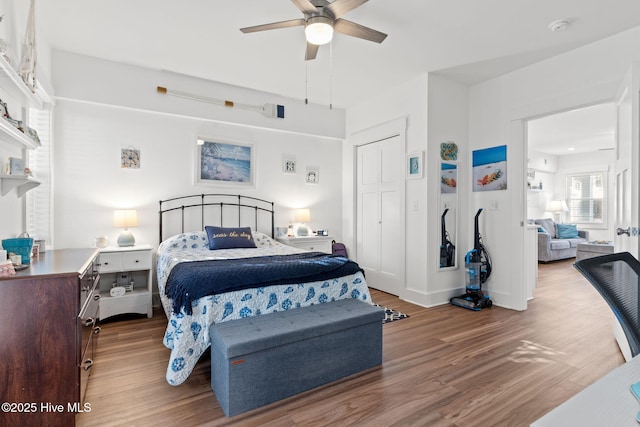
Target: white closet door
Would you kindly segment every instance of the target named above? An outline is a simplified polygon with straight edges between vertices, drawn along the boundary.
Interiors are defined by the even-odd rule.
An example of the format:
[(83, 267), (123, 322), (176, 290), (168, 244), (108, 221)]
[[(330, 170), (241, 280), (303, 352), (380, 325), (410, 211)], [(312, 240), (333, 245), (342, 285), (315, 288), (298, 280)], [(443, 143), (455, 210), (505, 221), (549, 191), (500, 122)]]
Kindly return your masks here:
[(401, 245), (404, 231), (401, 227), (403, 211), (402, 193), (404, 186), (404, 146), (399, 135), (381, 141), (359, 146), (357, 150), (357, 234), (356, 238), (357, 254), (357, 261), (364, 270), (368, 286), (399, 296), (402, 286), (401, 279), (402, 254)]

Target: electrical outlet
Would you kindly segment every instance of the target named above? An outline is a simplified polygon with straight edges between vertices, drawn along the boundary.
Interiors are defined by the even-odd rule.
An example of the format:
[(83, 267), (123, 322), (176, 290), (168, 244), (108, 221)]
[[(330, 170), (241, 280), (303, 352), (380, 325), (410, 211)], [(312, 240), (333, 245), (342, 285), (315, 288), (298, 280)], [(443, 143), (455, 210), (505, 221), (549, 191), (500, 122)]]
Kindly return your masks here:
[(496, 200), (490, 200), (489, 203), (489, 210), (498, 210), (498, 201)]
[(417, 212), (419, 211), (419, 204), (418, 200), (414, 200), (412, 203), (412, 211)]

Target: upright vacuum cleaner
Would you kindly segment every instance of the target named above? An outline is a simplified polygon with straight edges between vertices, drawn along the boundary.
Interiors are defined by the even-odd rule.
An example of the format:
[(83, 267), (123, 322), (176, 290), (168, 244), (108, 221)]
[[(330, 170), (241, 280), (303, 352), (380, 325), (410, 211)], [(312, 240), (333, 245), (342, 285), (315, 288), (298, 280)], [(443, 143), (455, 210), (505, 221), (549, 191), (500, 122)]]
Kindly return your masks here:
[(443, 213), (441, 217), (441, 235), (440, 258), (440, 266), (441, 268), (454, 266), (455, 260), (455, 247), (451, 241), (448, 234), (446, 230), (445, 216), (450, 209), (446, 208)]
[(482, 211), (480, 208), (475, 216), (474, 229), (474, 248), (466, 254), (465, 259), (466, 281), (466, 290), (465, 294), (451, 298), (450, 302), (454, 305), (473, 310), (478, 311), (484, 308), (491, 308), (492, 302), (487, 292), (483, 292), (482, 288), (482, 284), (486, 282), (490, 276), (492, 268), (489, 255), (482, 243), (482, 239), (479, 232), (478, 219)]

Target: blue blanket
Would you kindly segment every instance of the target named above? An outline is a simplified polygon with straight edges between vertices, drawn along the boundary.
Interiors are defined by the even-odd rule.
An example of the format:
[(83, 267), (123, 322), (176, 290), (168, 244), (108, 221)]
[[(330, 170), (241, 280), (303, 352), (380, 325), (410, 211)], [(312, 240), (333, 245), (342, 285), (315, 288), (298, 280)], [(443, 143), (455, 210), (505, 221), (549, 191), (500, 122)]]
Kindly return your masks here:
[(319, 281), (350, 275), (362, 270), (358, 264), (344, 257), (318, 252), (296, 254), (268, 256), (222, 260), (205, 260), (179, 263), (171, 269), (164, 292), (173, 301), (173, 309), (176, 314), (183, 308), (185, 314), (192, 315), (192, 302), (205, 296), (251, 288), (262, 287), (279, 284), (292, 284)]

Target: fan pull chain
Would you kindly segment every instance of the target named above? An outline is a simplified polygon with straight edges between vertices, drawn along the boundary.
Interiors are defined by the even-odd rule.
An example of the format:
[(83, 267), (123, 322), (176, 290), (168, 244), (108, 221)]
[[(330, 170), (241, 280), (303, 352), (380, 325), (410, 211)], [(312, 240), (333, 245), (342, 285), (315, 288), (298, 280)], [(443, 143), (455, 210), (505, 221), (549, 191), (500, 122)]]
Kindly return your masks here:
[(330, 60), (329, 69), (330, 67), (329, 74), (329, 97), (330, 97), (329, 101), (329, 105), (330, 111), (332, 108), (332, 75), (333, 49), (333, 45), (332, 40), (329, 44), (330, 54)]
[(305, 57), (305, 105), (308, 105), (308, 62)]

